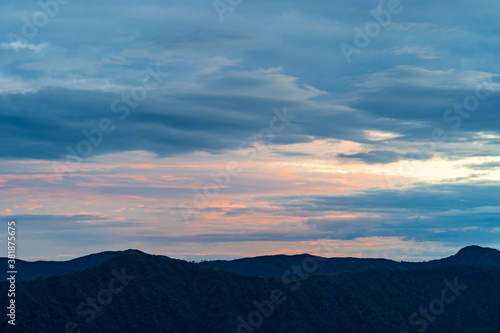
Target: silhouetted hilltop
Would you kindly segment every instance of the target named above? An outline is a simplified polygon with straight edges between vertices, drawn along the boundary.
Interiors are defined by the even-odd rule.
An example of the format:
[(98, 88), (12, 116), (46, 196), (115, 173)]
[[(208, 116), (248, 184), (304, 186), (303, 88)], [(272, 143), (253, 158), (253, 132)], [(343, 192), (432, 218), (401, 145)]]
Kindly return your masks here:
[[(292, 267), (299, 266), (306, 259), (318, 261), (318, 267), (313, 274), (325, 274), (352, 271), (356, 271), (375, 268), (385, 268), (395, 270), (414, 268), (439, 267), (455, 265), (465, 265), (485, 267), (490, 267), (500, 265), (500, 251), (490, 248), (485, 248), (476, 245), (463, 248), (456, 254), (446, 258), (423, 262), (400, 262), (388, 259), (374, 258), (325, 258), (308, 254), (292, 255), (273, 255), (231, 260), (219, 260), (196, 263), (202, 267), (209, 267), (245, 275), (252, 275), (266, 277), (280, 277)], [(85, 270), (105, 262), (125, 252), (141, 252), (137, 250), (128, 250), (124, 251), (107, 251), (89, 255), (67, 261), (38, 261), (32, 262), (17, 260), (18, 280), (25, 281)], [(0, 264), (6, 267), (6, 258), (0, 258)], [(292, 269), (290, 275), (301, 275)], [(7, 278), (5, 271), (2, 280)]]
[[(261, 276), (266, 277), (281, 277), (283, 273), (293, 266), (300, 265), (307, 258), (312, 260), (316, 259), (319, 262), (316, 274), (324, 274), (347, 271), (354, 271), (375, 268), (405, 269), (405, 265), (395, 261), (384, 259), (348, 258), (326, 258), (304, 254), (299, 255), (280, 255), (262, 256), (251, 258), (246, 258), (226, 261), (222, 260), (202, 262), (198, 265), (205, 267), (209, 267), (229, 271), (240, 274)], [(295, 275), (301, 275), (295, 272), (291, 272)]]
[(458, 251), (455, 255), (445, 258), (437, 260), (430, 261), (425, 264), (428, 266), (457, 265), (462, 265), (485, 266), (485, 267), (492, 266), (500, 265), (500, 251), (495, 249), (482, 247), (475, 245), (472, 246), (468, 246)]
[[(315, 273), (318, 274), (324, 274), (351, 271), (356, 271), (374, 268), (385, 268), (395, 270), (414, 268), (437, 267), (456, 265), (468, 265), (486, 267), (490, 267), (500, 265), (500, 251), (494, 249), (475, 246), (470, 246), (462, 249), (456, 254), (447, 258), (423, 262), (399, 262), (387, 259), (353, 258), (324, 258), (305, 254), (289, 256), (290, 255), (276, 255), (255, 257), (223, 261), (225, 260), (210, 261), (199, 263), (200, 266), (206, 267), (210, 267), (233, 272), (239, 274), (254, 275), (266, 277), (281, 277), (283, 273), (290, 267), (298, 265), (306, 258), (314, 259), (318, 259), (318, 268)], [(298, 273), (292, 272), (293, 275), (301, 275)]]
[[(16, 297), (17, 309), (16, 330), (22, 332), (80, 332), (141, 332), (206, 333), (220, 332), (325, 333), (361, 333), (414, 332), (425, 329), (429, 333), (483, 332), (494, 333), (500, 332), (500, 294), (500, 267), (449, 266), (400, 270), (378, 269), (297, 277), (288, 276), (284, 279), (239, 275), (161, 256), (154, 256), (135, 251), (126, 251), (91, 269), (17, 284)], [(311, 258), (302, 256), (300, 267), (309, 272), (314, 272), (314, 262)], [(7, 282), (1, 282), (1, 288), (7, 288)], [(4, 328), (8, 317), (2, 316)]]
[[(17, 277), (18, 281), (26, 281), (38, 278), (43, 278), (68, 273), (81, 271), (96, 266), (109, 260), (125, 252), (132, 252), (138, 250), (128, 250), (126, 251), (107, 251), (88, 255), (66, 261), (36, 261), (32, 262), (16, 259)], [(1, 267), (7, 267), (7, 258), (0, 258)], [(8, 277), (6, 272), (4, 269), (2, 281)]]

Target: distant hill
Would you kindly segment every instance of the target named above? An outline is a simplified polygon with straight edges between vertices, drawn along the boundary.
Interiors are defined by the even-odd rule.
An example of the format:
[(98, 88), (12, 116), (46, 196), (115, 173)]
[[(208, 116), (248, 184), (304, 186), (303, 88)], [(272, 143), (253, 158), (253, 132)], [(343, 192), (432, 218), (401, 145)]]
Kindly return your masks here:
[[(68, 273), (81, 271), (89, 268), (94, 267), (111, 259), (126, 251), (107, 251), (81, 257), (67, 261), (38, 261), (30, 262), (18, 259), (16, 259), (17, 279), (20, 281), (26, 281)], [(7, 258), (0, 258), (0, 265), (3, 267), (7, 267)], [(2, 280), (4, 280), (8, 277), (5, 269), (2, 272)], [(135, 250), (127, 250), (131, 252)]]
[[(253, 275), (265, 277), (280, 277), (293, 266), (299, 266), (306, 258), (318, 260), (318, 268), (315, 273), (318, 274), (325, 274), (338, 272), (364, 270), (365, 269), (375, 268), (406, 269), (405, 265), (392, 260), (384, 259), (348, 258), (326, 258), (304, 254), (300, 255), (279, 255), (263, 256), (251, 258), (246, 258), (226, 261), (222, 260), (201, 262), (197, 264), (203, 267), (210, 267), (233, 272), (238, 274)], [(293, 272), (292, 271), (293, 275), (301, 275)]]
[(427, 267), (436, 267), (448, 265), (467, 265), (488, 267), (500, 265), (500, 251), (495, 249), (482, 247), (475, 245), (472, 246), (469, 246), (462, 249), (456, 254), (452, 256), (443, 259), (433, 260), (422, 264)]
[[(414, 268), (421, 268), (440, 267), (454, 265), (467, 265), (489, 267), (500, 265), (500, 251), (473, 245), (463, 248), (456, 254), (447, 258), (423, 262), (402, 262), (386, 259), (354, 258), (325, 258), (308, 254), (294, 255), (274, 255), (232, 260), (219, 260), (197, 263), (198, 266), (218, 269), (240, 274), (267, 277), (280, 277), (294, 266), (299, 266), (306, 258), (318, 260), (318, 267), (313, 274), (325, 274), (352, 271), (356, 271), (375, 268), (385, 268), (395, 270)], [(25, 281), (85, 270), (105, 262), (124, 252), (139, 252), (136, 250), (128, 250), (124, 251), (110, 251), (93, 254), (67, 261), (38, 261), (32, 262), (17, 260), (18, 280)], [(0, 258), (0, 265), (7, 267), (6, 258)], [(6, 271), (3, 271), (2, 281), (7, 278)], [(290, 275), (301, 275), (291, 270)]]
[[(449, 266), (399, 270), (377, 269), (331, 274), (323, 274), (281, 279), (239, 275), (161, 256), (154, 256), (135, 251), (120, 254), (92, 269), (39, 280), (18, 283), (16, 294), (17, 311), (16, 330), (23, 333), (40, 332), (112, 332), (129, 333), (160, 332), (183, 333), (246, 333), (250, 332), (291, 333), (391, 333), (412, 332), (441, 333), (471, 332), (500, 333), (500, 267), (481, 267)], [(311, 260), (304, 258), (302, 265), (312, 270)], [(7, 282), (0, 282), (1, 290), (7, 290)], [(1, 327), (6, 327), (7, 318), (4, 314)]]
[[(447, 258), (429, 261), (430, 262), (401, 262), (385, 259), (353, 258), (325, 258), (314, 256), (308, 254), (294, 255), (278, 255), (264, 256), (231, 260), (222, 260), (210, 261), (199, 263), (200, 266), (214, 268), (228, 271), (240, 274), (261, 276), (264, 277), (281, 277), (290, 267), (300, 265), (305, 258), (318, 259), (318, 269), (314, 272), (317, 274), (324, 274), (351, 271), (356, 271), (374, 268), (386, 268), (396, 270), (415, 268), (440, 267), (454, 265), (468, 265), (484, 267), (500, 266), (500, 251), (494, 249), (475, 246), (470, 246), (462, 249), (456, 254)], [(294, 273), (292, 270), (292, 275), (301, 275)]]

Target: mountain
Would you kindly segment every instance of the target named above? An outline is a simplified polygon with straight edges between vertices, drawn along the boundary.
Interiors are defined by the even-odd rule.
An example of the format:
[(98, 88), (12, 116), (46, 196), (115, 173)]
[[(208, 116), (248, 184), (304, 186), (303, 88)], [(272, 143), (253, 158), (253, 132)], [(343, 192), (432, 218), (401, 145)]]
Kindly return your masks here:
[(475, 245), (463, 248), (456, 254), (452, 256), (442, 259), (434, 260), (424, 263), (423, 262), (423, 266), (429, 267), (433, 267), (449, 265), (465, 265), (482, 266), (486, 267), (500, 265), (500, 251), (495, 249), (482, 247)]
[[(232, 272), (239, 274), (252, 275), (267, 277), (281, 277), (283, 273), (290, 269), (290, 267), (299, 266), (305, 260), (318, 260), (318, 265), (317, 274), (324, 274), (348, 271), (354, 271), (375, 268), (404, 269), (408, 268), (403, 264), (395, 261), (384, 259), (350, 258), (326, 258), (304, 254), (299, 255), (279, 255), (263, 256), (224, 261), (226, 260), (209, 261), (198, 263), (203, 267), (209, 267)], [(300, 273), (292, 271), (292, 275), (300, 275)]]
[[(68, 273), (82, 271), (89, 268), (94, 267), (111, 259), (126, 251), (106, 251), (81, 257), (67, 261), (40, 261), (30, 262), (18, 259), (16, 258), (17, 280), (22, 281), (26, 281)], [(7, 258), (0, 258), (0, 265), (3, 267), (7, 267)], [(4, 270), (2, 280), (6, 280), (8, 276)], [(126, 250), (130, 252), (135, 250)]]
[[(25, 282), (18, 282), (16, 286), (16, 302), (17, 306), (16, 331), (28, 333), (51, 332), (115, 332), (230, 333), (266, 332), (279, 333), (366, 333), (437, 332), (442, 333), (471, 332), (500, 333), (500, 267), (447, 266), (400, 270), (377, 269), (331, 274), (314, 274), (298, 277), (288, 276), (284, 279), (240, 275), (165, 257), (149, 255), (136, 251), (128, 251), (88, 270)], [(312, 258), (304, 257), (300, 265), (307, 273), (315, 273), (316, 264)], [(2, 290), (8, 289), (7, 282), (0, 282)], [(3, 316), (3, 328), (9, 317)]]
[[(475, 246), (470, 246), (462, 249), (456, 254), (447, 258), (423, 262), (401, 262), (385, 259), (353, 258), (325, 258), (314, 256), (308, 254), (294, 255), (280, 255), (264, 256), (231, 260), (222, 260), (210, 261), (199, 263), (200, 266), (215, 268), (240, 274), (261, 276), (266, 277), (281, 277), (290, 267), (300, 265), (301, 262), (306, 259), (318, 261), (318, 268), (316, 273), (323, 274), (351, 271), (356, 271), (374, 268), (385, 268), (395, 270), (414, 268), (440, 267), (454, 265), (468, 265), (485, 267), (500, 266), (500, 251), (494, 249)], [(292, 275), (300, 275), (299, 272), (292, 272)]]
[[(301, 275), (300, 272), (294, 272), (293, 267), (299, 265), (305, 260), (315, 260), (319, 263), (315, 274), (325, 274), (349, 271), (356, 271), (375, 268), (385, 268), (395, 270), (399, 270), (411, 268), (440, 267), (454, 265), (467, 265), (487, 267), (500, 265), (500, 251), (494, 249), (477, 246), (470, 246), (462, 249), (456, 254), (447, 258), (418, 263), (410, 262), (401, 262), (385, 259), (355, 258), (325, 258), (308, 254), (294, 255), (274, 255), (232, 260), (219, 260), (196, 263), (202, 267), (209, 267), (245, 275), (252, 275), (266, 277), (280, 277), (290, 269), (290, 275)], [(16, 259), (18, 273), (17, 280), (26, 281), (68, 273), (82, 271), (107, 261), (124, 252), (133, 252), (138, 250), (129, 250), (125, 251), (110, 251), (93, 254), (67, 261), (40, 261), (30, 262)], [(0, 265), (7, 267), (7, 258), (0, 258)], [(2, 281), (9, 276), (4, 271)]]

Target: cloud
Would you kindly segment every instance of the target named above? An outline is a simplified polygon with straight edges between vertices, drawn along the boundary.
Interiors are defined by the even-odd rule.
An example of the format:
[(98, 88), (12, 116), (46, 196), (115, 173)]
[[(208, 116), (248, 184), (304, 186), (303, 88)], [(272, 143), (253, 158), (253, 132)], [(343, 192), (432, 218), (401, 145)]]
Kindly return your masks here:
[(365, 153), (347, 154), (342, 153), (337, 155), (337, 157), (348, 159), (358, 159), (363, 161), (368, 164), (386, 164), (396, 162), (400, 160), (407, 159), (418, 159), (431, 158), (431, 156), (426, 156), (422, 155), (416, 156), (413, 154), (402, 154), (394, 151), (382, 150), (376, 150), (374, 151), (370, 151)]
[(395, 55), (401, 55), (406, 54), (415, 55), (419, 58), (424, 59), (436, 59), (440, 58), (436, 53), (436, 52), (433, 48), (429, 46), (423, 47), (414, 47), (406, 46), (399, 49), (392, 51)]
[[(205, 151), (213, 153), (234, 148), (268, 122), (263, 115), (273, 108), (285, 105), (304, 116), (274, 141), (285, 144), (328, 138), (367, 143), (370, 139), (366, 131), (375, 130), (405, 133), (394, 140), (395, 145), (413, 138), (426, 139), (446, 108), (463, 99), (478, 82), (495, 78), (493, 71), (459, 68), (439, 69), (416, 62), (400, 66), (388, 61), (372, 67), (372, 74), (366, 75), (334, 62), (338, 56), (325, 47), (348, 36), (353, 22), (362, 22), (373, 7), (367, 4), (355, 9), (349, 2), (339, 2), (334, 9), (324, 5), (305, 6), (296, 0), (282, 7), (273, 5), (240, 7), (223, 25), (213, 25), (218, 18), (213, 8), (197, 6), (187, 8), (183, 2), (140, 4), (136, 1), (100, 3), (88, 1), (84, 13), (97, 12), (87, 21), (79, 19), (83, 8), (77, 4), (69, 5), (40, 32), (41, 42), (26, 44), (1, 44), (5, 47), (43, 48), (44, 58), (34, 54), (7, 54), (0, 63), (1, 74), (11, 82), (23, 87), (22, 94), (2, 93), (2, 115), (6, 129), (2, 142), (20, 135), (19, 144), (0, 150), (0, 157), (8, 158), (64, 159), (67, 145), (76, 146), (82, 139), (83, 125), (94, 126), (104, 117), (112, 117), (109, 104), (141, 82), (147, 66), (158, 64), (169, 76), (158, 90), (150, 93), (138, 112), (106, 139), (104, 144), (92, 152), (98, 155), (113, 152), (144, 150), (163, 156)], [(395, 40), (412, 30), (432, 32), (440, 26), (431, 14), (426, 23), (411, 19), (427, 9), (414, 3), (411, 11), (404, 11), (401, 21), (394, 21), (379, 38)], [(477, 129), (497, 131), (492, 125), (495, 117), (488, 111), (498, 108), (497, 93), (481, 105), (482, 112), (464, 121), (463, 136)], [(441, 61), (432, 56), (435, 35), (430, 34), (426, 45), (394, 45), (392, 50), (398, 54), (415, 54), (427, 60)], [(3, 24), (10, 31), (20, 30), (19, 22), (7, 17)], [(30, 112), (42, 100), (44, 121)], [(87, 46), (86, 52), (74, 47), (76, 41)], [(257, 16), (267, 28), (252, 21)], [(74, 114), (68, 123), (64, 112)], [(8, 9), (17, 13), (16, 5)], [(370, 58), (370, 50), (362, 55)], [(72, 21), (71, 29), (64, 23)], [(447, 45), (440, 45), (446, 53)], [(454, 25), (449, 21), (439, 24)], [(68, 99), (75, 101), (67, 106)], [(67, 96), (64, 102), (59, 96)]]
[(439, 26), (436, 24), (429, 23), (423, 22), (404, 22), (406, 23), (391, 22), (389, 26), (388, 25), (388, 29), (393, 30), (407, 31), (413, 29), (418, 29), (427, 30), (430, 28), (435, 28)]
[[(499, 142), (500, 75), (494, 61), (500, 51), (497, 37), (500, 25), (497, 15), (500, 4), (490, 1), (456, 1), (452, 12), (448, 0), (402, 2), (403, 11), (356, 53), (348, 66), (339, 46), (342, 42), (355, 44), (356, 28), (364, 29), (374, 7), (387, 5), (384, 1), (356, 3), (346, 0), (310, 3), (305, 1), (247, 2), (227, 13), (223, 23), (211, 4), (190, 0), (158, 1), (123, 0), (70, 2), (33, 36), (12, 42), (6, 34), (23, 35), (23, 24), (42, 9), (38, 3), (22, 0), (4, 4), (0, 13), (0, 28), (6, 32), (0, 44), (0, 190), (6, 197), (0, 208), (6, 215), (18, 215), (33, 239), (40, 236), (44, 248), (53, 240), (62, 246), (49, 251), (60, 253), (69, 246), (92, 250), (84, 243), (105, 247), (125, 239), (133, 244), (131, 230), (143, 230), (139, 243), (147, 248), (148, 238), (172, 242), (249, 242), (312, 239), (323, 233), (343, 239), (380, 237), (382, 245), (394, 241), (411, 243), (410, 238), (453, 247), (468, 240), (492, 240), (487, 231), (498, 226), (498, 163), (493, 159), (500, 154)], [(193, 191), (205, 183), (212, 169), (219, 170), (224, 162), (239, 156), (241, 145), (268, 127), (277, 110), (285, 108), (294, 118), (254, 160), (242, 162), (247, 171), (232, 179), (218, 200), (196, 214), (198, 225), (177, 234), (165, 233), (161, 226), (176, 231), (178, 214), (174, 207), (191, 199)], [(53, 161), (64, 162), (76, 150), (88, 147), (92, 152), (59, 184), (51, 166)], [(161, 82), (136, 106), (130, 95), (138, 92), (150, 68), (162, 71)], [(397, 175), (401, 161), (410, 161), (423, 169)], [(484, 93), (475, 111), (467, 111), (465, 103), (478, 92)], [(95, 131), (108, 118), (115, 130), (101, 136)], [(397, 181), (389, 186), (383, 177), (394, 172)], [(238, 219), (239, 226), (226, 224), (228, 218)], [(149, 209), (135, 207), (142, 200)], [(455, 183), (438, 183), (451, 177)], [(264, 194), (273, 194), (257, 204)], [(218, 230), (206, 228), (217, 223)], [(253, 227), (237, 230), (243, 224)]]
[[(439, 91), (446, 90), (470, 90), (474, 91), (479, 84), (486, 82), (492, 83), (492, 79), (497, 76), (497, 74), (485, 72), (471, 71), (466, 71), (458, 72), (452, 69), (448, 70), (430, 70), (425, 68), (407, 65), (400, 65), (391, 69), (370, 75), (365, 79), (361, 85), (363, 87), (377, 89), (377, 90), (385, 87), (408, 86), (415, 88), (433, 88)], [(499, 89), (500, 86), (493, 84), (495, 90)]]
[(500, 185), (494, 183), (490, 184), (475, 183), (477, 184), (439, 184), (424, 186), (423, 185), (400, 189), (391, 189), (375, 188), (357, 192), (349, 195), (322, 195), (277, 197), (272, 200), (278, 203), (282, 202), (283, 206), (300, 207), (305, 210), (344, 211), (362, 212), (367, 211), (402, 210), (406, 211), (427, 213), (440, 212), (452, 210), (469, 210), (485, 206), (500, 206), (500, 196), (495, 195), (500, 192)]
[(41, 51), (41, 50), (47, 46), (47, 44), (42, 44), (36, 45), (27, 43), (19, 42), (13, 42), (9, 43), (4, 43), (0, 44), (0, 48), (8, 50), (11, 49), (17, 51), (21, 49), (28, 49), (37, 52)]
[(118, 221), (108, 217), (85, 214), (67, 215), (25, 215), (0, 216), (2, 218), (9, 221), (13, 220), (18, 221), (24, 226), (30, 230), (36, 231), (37, 234), (56, 232), (72, 232), (76, 231), (80, 232), (85, 231), (93, 233), (92, 229), (131, 227), (141, 226), (139, 221)]
[[(489, 241), (494, 241), (490, 231), (498, 226), (498, 214), (500, 210), (500, 185), (477, 182), (473, 184), (453, 184), (421, 185), (408, 188), (396, 189), (375, 188), (342, 195), (317, 195), (299, 196), (259, 197), (255, 200), (267, 200), (279, 207), (302, 210), (319, 217), (310, 217), (307, 221), (307, 225), (316, 230), (327, 233), (336, 239), (355, 239), (361, 237), (404, 237), (421, 241), (430, 239), (464, 244), (473, 239), (479, 241), (482, 237)], [(339, 217), (320, 217), (337, 213)], [(345, 214), (355, 215), (346, 218)]]
[(475, 164), (471, 164), (465, 165), (467, 168), (475, 170), (489, 170), (496, 169), (500, 168), (500, 162), (485, 162), (487, 163)]

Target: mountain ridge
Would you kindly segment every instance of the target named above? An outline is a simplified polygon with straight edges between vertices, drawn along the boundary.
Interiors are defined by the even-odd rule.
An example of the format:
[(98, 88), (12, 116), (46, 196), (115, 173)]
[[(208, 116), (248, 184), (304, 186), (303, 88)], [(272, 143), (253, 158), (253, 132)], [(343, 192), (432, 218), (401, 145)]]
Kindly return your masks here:
[[(428, 333), (476, 332), (495, 333), (500, 330), (500, 317), (496, 314), (500, 304), (500, 267), (474, 267), (454, 266), (396, 270), (380, 268), (331, 274), (319, 274), (283, 279), (241, 275), (205, 267), (164, 256), (154, 256), (137, 251), (122, 253), (107, 261), (84, 271), (19, 283), (16, 291), (18, 304), (17, 328), (24, 332), (63, 332), (67, 326), (74, 332), (137, 332), (208, 333), (216, 332), (331, 333), (335, 332), (358, 333), (414, 332), (425, 327)], [(429, 309), (441, 295), (447, 296), (446, 310), (441, 311), (431, 320), (425, 321), (425, 316), (416, 312), (421, 308)], [(7, 282), (0, 282), (1, 288), (6, 287)]]
[[(18, 273), (16, 278), (20, 281), (27, 281), (39, 278), (44, 278), (69, 273), (81, 271), (94, 267), (115, 257), (123, 253), (138, 251), (134, 249), (130, 249), (122, 251), (105, 251), (86, 255), (65, 261), (45, 261), (47, 260), (29, 261), (16, 259), (16, 266)], [(5, 268), (7, 265), (7, 258), (0, 258), (0, 262)], [(5, 276), (2, 280), (5, 280), (8, 276), (4, 272)]]
[[(311, 255), (306, 253), (293, 255), (280, 254), (251, 257), (229, 260), (215, 260), (195, 263), (200, 266), (228, 271), (239, 274), (269, 277), (279, 277), (293, 265), (299, 265), (306, 258), (315, 258), (319, 264), (316, 274), (325, 274), (349, 271), (356, 271), (375, 268), (386, 268), (396, 270), (402, 270), (412, 268), (437, 267), (455, 265), (467, 265), (487, 267), (500, 265), (500, 251), (492, 248), (471, 245), (463, 248), (453, 255), (444, 258), (420, 262), (409, 262), (380, 258), (333, 257), (329, 258)], [(145, 253), (135, 248), (121, 251), (105, 251), (87, 255), (66, 261), (37, 261), (31, 262), (17, 259), (18, 277), (19, 281), (28, 281), (38, 278), (44, 278), (64, 274), (82, 271), (103, 263), (121, 254), (130, 252)], [(6, 262), (7, 258), (0, 258), (0, 263)], [(8, 276), (4, 273), (4, 281)]]
[(500, 265), (500, 251), (492, 248), (485, 248), (475, 245), (462, 248), (455, 254), (445, 258), (428, 261), (418, 262), (412, 262), (398, 261), (381, 258), (369, 258), (339, 257), (325, 258), (306, 254), (292, 255), (263, 256), (230, 260), (220, 260), (203, 262), (198, 264), (204, 267), (209, 267), (229, 271), (240, 274), (270, 277), (280, 277), (287, 267), (300, 264), (304, 257), (317, 258), (321, 258), (319, 262), (318, 274), (325, 274), (349, 271), (355, 271), (376, 268), (386, 268), (396, 270), (401, 270), (413, 268), (440, 267), (454, 265), (466, 265), (488, 267)]

